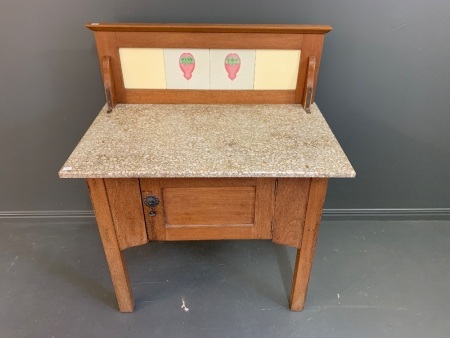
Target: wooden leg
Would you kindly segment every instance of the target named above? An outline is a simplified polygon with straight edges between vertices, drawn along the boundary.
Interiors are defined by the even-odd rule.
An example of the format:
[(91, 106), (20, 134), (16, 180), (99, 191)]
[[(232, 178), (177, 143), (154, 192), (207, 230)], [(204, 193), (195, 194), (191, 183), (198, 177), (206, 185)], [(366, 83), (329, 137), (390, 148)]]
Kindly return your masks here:
[(297, 250), (297, 256), (295, 265), (293, 281), (290, 300), (290, 307), (292, 311), (299, 311), (303, 310), (314, 256), (314, 252), (319, 228), (323, 205), (325, 197), (328, 179), (320, 178), (321, 179), (314, 178), (311, 181), (305, 220), (305, 224), (300, 249)]
[(119, 247), (112, 217), (105, 186), (103, 178), (97, 179), (87, 179), (87, 181), (90, 192), (91, 199), (95, 213), (100, 235), (103, 245), (114, 288), (120, 311), (123, 312), (133, 312), (134, 308), (134, 301), (127, 271), (126, 266)]

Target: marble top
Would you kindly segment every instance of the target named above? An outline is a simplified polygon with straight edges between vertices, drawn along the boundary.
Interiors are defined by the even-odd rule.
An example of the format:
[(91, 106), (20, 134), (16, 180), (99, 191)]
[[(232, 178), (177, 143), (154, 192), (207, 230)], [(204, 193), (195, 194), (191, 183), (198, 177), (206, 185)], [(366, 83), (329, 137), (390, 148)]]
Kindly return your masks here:
[(218, 105), (146, 104), (118, 104), (111, 113), (107, 113), (106, 106), (102, 110), (59, 172), (61, 178), (129, 177), (355, 177), (355, 172), (317, 106), (312, 105), (311, 114), (307, 114), (301, 105), (286, 104)]

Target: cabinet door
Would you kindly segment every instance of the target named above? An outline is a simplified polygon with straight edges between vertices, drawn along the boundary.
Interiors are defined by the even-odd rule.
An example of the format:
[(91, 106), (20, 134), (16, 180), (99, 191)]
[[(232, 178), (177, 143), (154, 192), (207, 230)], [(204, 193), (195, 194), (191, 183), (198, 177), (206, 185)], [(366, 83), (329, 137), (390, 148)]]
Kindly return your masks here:
[(269, 178), (215, 178), (167, 179), (162, 178), (158, 179), (139, 179), (143, 198), (150, 196), (157, 196), (159, 203), (154, 209), (144, 205), (145, 218), (150, 239), (159, 240), (237, 239), (264, 238), (268, 239), (272, 237), (271, 225), (274, 213), (274, 197), (275, 179)]

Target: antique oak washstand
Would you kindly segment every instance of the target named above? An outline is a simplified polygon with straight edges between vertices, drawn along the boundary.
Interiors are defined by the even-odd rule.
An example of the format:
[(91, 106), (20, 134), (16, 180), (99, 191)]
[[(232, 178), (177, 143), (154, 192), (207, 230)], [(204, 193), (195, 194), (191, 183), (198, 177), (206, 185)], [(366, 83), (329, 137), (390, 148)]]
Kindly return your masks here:
[(94, 32), (102, 73), (107, 103), (59, 172), (61, 178), (86, 178), (120, 311), (133, 312), (134, 301), (122, 250), (152, 241), (247, 239), (271, 239), (275, 243), (297, 247), (297, 253), (290, 299), (290, 310), (303, 310), (328, 179), (332, 177), (354, 177), (354, 171), (314, 101), (314, 97), (324, 36), (332, 27), (315, 25), (224, 25), (160, 24), (103, 24), (93, 23), (86, 26)]

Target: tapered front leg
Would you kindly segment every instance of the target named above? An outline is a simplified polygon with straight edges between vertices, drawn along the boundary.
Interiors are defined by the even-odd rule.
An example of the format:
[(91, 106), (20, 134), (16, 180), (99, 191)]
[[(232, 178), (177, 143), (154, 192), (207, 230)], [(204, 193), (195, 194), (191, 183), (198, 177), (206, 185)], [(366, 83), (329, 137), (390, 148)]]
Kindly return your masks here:
[(322, 178), (313, 178), (311, 182), (304, 226), (300, 249), (297, 250), (297, 254), (294, 272), (290, 301), (290, 307), (292, 311), (299, 311), (303, 310), (306, 297), (307, 289), (313, 262), (315, 248), (324, 201), (326, 193), (328, 179)]
[(96, 179), (87, 179), (91, 199), (96, 217), (100, 235), (103, 245), (114, 288), (120, 311), (123, 312), (134, 312), (134, 300), (126, 266), (122, 254), (120, 250), (106, 191), (104, 180), (95, 178)]

